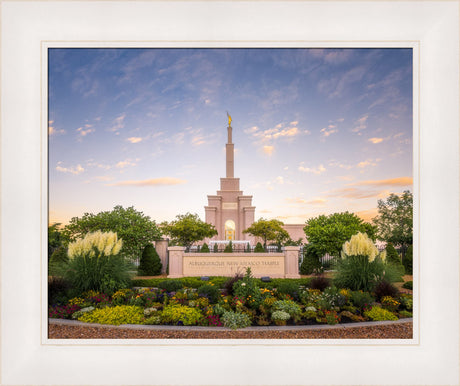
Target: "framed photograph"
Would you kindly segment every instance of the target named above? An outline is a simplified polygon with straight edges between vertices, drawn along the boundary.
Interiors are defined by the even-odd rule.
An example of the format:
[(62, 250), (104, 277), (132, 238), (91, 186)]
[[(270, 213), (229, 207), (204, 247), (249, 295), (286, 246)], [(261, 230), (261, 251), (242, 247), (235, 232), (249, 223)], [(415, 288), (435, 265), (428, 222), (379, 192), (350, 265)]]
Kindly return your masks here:
[[(337, 2), (160, 2), (11, 2), (2, 2), (2, 129), (1, 376), (1, 384), (248, 384), (335, 384), (416, 385), (459, 384), (459, 148), (459, 3), (452, 1), (398, 3), (389, 1)], [(241, 231), (257, 216), (282, 220), (292, 241), (308, 218), (349, 209), (367, 221), (376, 216), (376, 203), (394, 192), (401, 194), (408, 189), (413, 193), (414, 228), (413, 261), (414, 310), (412, 339), (197, 339), (51, 339), (48, 335), (48, 224), (68, 222), (74, 216), (110, 210), (116, 205), (135, 206), (159, 223), (187, 212), (203, 213), (219, 233), (209, 237), (209, 244), (224, 240), (245, 245), (254, 241)], [(235, 190), (246, 217), (239, 217), (229, 195)], [(170, 262), (170, 275), (182, 275)], [(204, 264), (197, 256), (191, 265)], [(289, 275), (273, 270), (273, 275)]]

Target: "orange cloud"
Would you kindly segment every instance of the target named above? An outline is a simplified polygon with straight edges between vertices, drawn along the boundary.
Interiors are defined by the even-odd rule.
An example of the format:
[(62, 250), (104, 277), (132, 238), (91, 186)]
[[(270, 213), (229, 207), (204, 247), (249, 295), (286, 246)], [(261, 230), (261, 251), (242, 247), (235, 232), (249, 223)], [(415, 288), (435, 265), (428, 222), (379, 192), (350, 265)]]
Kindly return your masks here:
[(108, 186), (157, 186), (172, 185), (183, 184), (188, 181), (170, 177), (163, 177), (161, 178), (142, 180), (131, 180), (123, 181), (112, 184), (108, 184)]
[(134, 144), (137, 143), (141, 142), (143, 139), (140, 137), (131, 137), (126, 139), (128, 140), (126, 141), (130, 141), (129, 142)]
[(381, 180), (370, 180), (358, 182), (353, 184), (353, 185), (360, 186), (408, 186), (413, 184), (413, 178), (411, 177), (398, 177), (400, 178), (396, 178)]
[(373, 144), (377, 144), (382, 142), (383, 140), (383, 138), (379, 138), (376, 137), (372, 138), (371, 138), (367, 140), (373, 143)]
[(274, 146), (263, 146), (263, 152), (268, 155), (271, 156), (274, 150)]

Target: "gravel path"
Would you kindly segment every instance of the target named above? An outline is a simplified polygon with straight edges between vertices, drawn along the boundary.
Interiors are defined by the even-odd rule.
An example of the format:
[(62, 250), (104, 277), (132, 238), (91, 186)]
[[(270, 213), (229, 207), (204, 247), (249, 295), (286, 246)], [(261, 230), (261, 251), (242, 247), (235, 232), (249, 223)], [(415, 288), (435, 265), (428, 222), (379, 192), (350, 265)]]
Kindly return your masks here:
[(344, 327), (339, 325), (330, 327), (329, 326), (314, 328), (271, 329), (251, 328), (234, 331), (220, 328), (206, 329), (163, 329), (159, 328), (151, 329), (146, 329), (133, 327), (92, 325), (81, 325), (49, 324), (49, 339), (411, 339), (413, 334), (412, 321), (389, 324), (378, 324), (374, 325), (364, 324), (354, 326), (348, 325)]

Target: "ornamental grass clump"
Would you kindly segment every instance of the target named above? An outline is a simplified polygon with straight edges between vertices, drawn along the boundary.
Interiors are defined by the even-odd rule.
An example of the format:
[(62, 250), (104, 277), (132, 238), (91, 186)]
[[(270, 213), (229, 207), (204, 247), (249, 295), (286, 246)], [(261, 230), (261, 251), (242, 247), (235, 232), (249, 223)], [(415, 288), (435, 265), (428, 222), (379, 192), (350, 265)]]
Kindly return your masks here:
[(74, 289), (80, 292), (91, 290), (99, 291), (110, 294), (121, 288), (129, 286), (129, 272), (130, 266), (119, 253), (122, 247), (122, 239), (119, 240), (116, 233), (112, 232), (98, 232), (87, 233), (84, 237), (69, 244), (68, 249), (68, 255), (69, 259), (68, 263), (63, 266), (63, 276), (70, 282)]
[(390, 281), (394, 281), (394, 275), (390, 274), (392, 271), (390, 265), (385, 263), (385, 252), (379, 253), (372, 240), (364, 233), (359, 232), (352, 236), (350, 240), (344, 243), (340, 259), (336, 263), (336, 274), (334, 280), (337, 287), (342, 288), (348, 288), (352, 290), (372, 291), (376, 283), (384, 278)]

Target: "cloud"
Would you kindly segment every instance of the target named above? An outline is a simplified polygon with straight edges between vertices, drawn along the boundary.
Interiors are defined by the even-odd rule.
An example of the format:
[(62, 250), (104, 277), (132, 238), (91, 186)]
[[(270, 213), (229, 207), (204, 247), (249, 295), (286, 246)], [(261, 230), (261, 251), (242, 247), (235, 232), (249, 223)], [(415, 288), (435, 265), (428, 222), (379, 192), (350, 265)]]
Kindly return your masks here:
[(60, 161), (59, 161), (56, 167), (56, 170), (60, 172), (69, 173), (76, 175), (83, 173), (85, 169), (79, 164), (75, 167), (66, 168), (61, 166), (62, 162)]
[(123, 161), (121, 161), (116, 164), (115, 165), (116, 168), (124, 168), (128, 166), (136, 166), (136, 163), (129, 159)]
[[(293, 121), (288, 124), (284, 123), (280, 123), (269, 129), (262, 130), (256, 126), (254, 126), (244, 130), (245, 133), (251, 135), (259, 141), (264, 142), (276, 140), (280, 138), (285, 138), (290, 139), (302, 133), (297, 126), (298, 122), (297, 121)], [(307, 129), (307, 133), (304, 131), (302, 132), (306, 134), (309, 133)]]
[(108, 184), (108, 186), (137, 186), (141, 187), (150, 186), (160, 186), (173, 185), (184, 184), (188, 181), (180, 179), (169, 177), (163, 177), (161, 178), (141, 180), (132, 180), (122, 181), (112, 184)]
[(298, 197), (289, 197), (285, 199), (288, 203), (297, 204), (305, 204), (307, 201), (305, 199)]
[(377, 197), (381, 197), (384, 193), (380, 190), (362, 190), (355, 187), (345, 187), (347, 188), (336, 189), (332, 190), (327, 193), (328, 196), (345, 198), (354, 199), (363, 199)]
[(307, 201), (307, 204), (314, 205), (323, 205), (328, 201), (325, 199), (321, 198), (317, 198), (312, 200)]
[(365, 181), (357, 182), (352, 185), (357, 186), (408, 186), (413, 184), (413, 178), (411, 177), (400, 177), (396, 178), (380, 180), (369, 180)]
[(83, 137), (91, 133), (95, 132), (95, 129), (91, 127), (93, 126), (89, 124), (85, 124), (84, 126), (78, 128), (77, 131), (79, 133), (80, 137)]
[(277, 176), (275, 180), (275, 182), (278, 184), (282, 184), (280, 185), (284, 184), (284, 178), (281, 176)]
[(140, 137), (129, 137), (131, 138), (127, 138), (126, 140), (133, 144), (141, 142), (144, 139)]
[(374, 137), (367, 140), (373, 143), (373, 144), (377, 144), (382, 142), (383, 140), (383, 138), (378, 138)]
[(378, 215), (378, 209), (376, 208), (374, 209), (367, 210), (356, 212), (355, 213), (356, 215), (366, 222), (369, 222)]
[(51, 135), (60, 134), (64, 134), (65, 132), (65, 130), (63, 129), (57, 129), (53, 126), (52, 126), (54, 123), (53, 119), (48, 122), (48, 134)]
[(107, 131), (114, 132), (117, 134), (119, 134), (119, 130), (120, 130), (125, 127), (124, 122), (125, 117), (126, 119), (126, 115), (124, 112), (123, 114), (114, 119), (113, 122), (112, 126)]
[(357, 120), (356, 119), (354, 127), (351, 131), (355, 133), (359, 133), (363, 130), (367, 128), (367, 120), (369, 117), (369, 115), (368, 114), (363, 116)]
[(368, 166), (376, 166), (377, 164), (376, 162), (370, 159), (357, 163), (356, 167), (360, 168), (364, 168)]
[(333, 134), (338, 132), (335, 125), (330, 125), (326, 128), (323, 128), (319, 131), (321, 132), (323, 137), (327, 137)]
[(321, 174), (326, 171), (326, 169), (321, 163), (317, 168), (313, 168), (305, 167), (301, 164), (300, 166), (299, 164), (298, 170), (302, 172), (317, 174), (317, 175)]
[(274, 150), (274, 146), (263, 146), (263, 152), (268, 155), (270, 156), (272, 155)]

